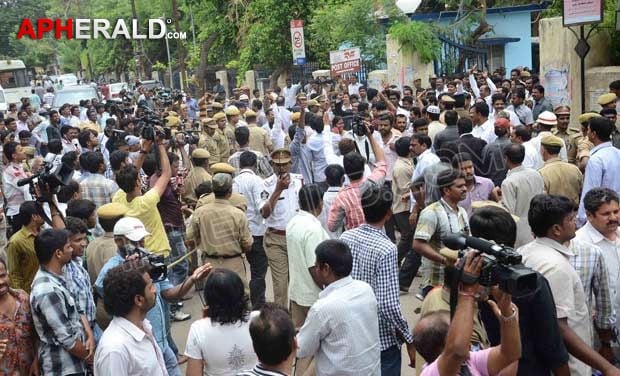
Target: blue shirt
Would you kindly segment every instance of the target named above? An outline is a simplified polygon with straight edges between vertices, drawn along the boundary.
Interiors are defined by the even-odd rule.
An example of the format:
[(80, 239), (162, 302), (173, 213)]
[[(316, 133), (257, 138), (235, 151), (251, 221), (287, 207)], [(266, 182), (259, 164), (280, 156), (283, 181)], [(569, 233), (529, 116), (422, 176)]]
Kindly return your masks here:
[(192, 99), (186, 100), (186, 101), (188, 117), (192, 119), (197, 119), (196, 112), (200, 110), (199, 109), (197, 102), (194, 98), (190, 98)]
[[(168, 278), (155, 284), (157, 291), (156, 298), (156, 302), (154, 307), (148, 311), (146, 317), (151, 324), (153, 335), (163, 353), (168, 346), (167, 337), (167, 333), (165, 325), (164, 305), (161, 296), (161, 292), (175, 287), (169, 282)], [(103, 282), (108, 271), (124, 262), (124, 258), (117, 254), (110, 259), (103, 267), (95, 283), (95, 287), (99, 296), (103, 297)]]
[(590, 157), (585, 170), (583, 187), (577, 219), (577, 225), (581, 228), (587, 221), (584, 205), (584, 196), (593, 188), (599, 187), (608, 188), (620, 194), (620, 150), (612, 146), (612, 142), (605, 142), (594, 147), (590, 153)]
[(307, 144), (302, 143), (305, 137), (305, 130), (297, 126), (294, 138), (289, 148), (292, 156), (292, 165), (291, 172), (301, 174), (305, 182), (313, 182), (312, 177), (313, 175), (311, 163), (312, 159), (312, 153)]

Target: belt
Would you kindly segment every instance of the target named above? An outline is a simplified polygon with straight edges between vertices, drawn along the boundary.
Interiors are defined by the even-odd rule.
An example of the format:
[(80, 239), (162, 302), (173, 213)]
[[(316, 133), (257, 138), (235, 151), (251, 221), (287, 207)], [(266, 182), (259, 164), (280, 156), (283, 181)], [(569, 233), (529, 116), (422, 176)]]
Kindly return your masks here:
[(230, 259), (235, 258), (242, 257), (242, 254), (232, 255), (211, 255), (205, 254), (204, 256), (205, 258), (222, 259)]
[(184, 226), (180, 226), (164, 225), (165, 230), (168, 231), (179, 231), (177, 230), (184, 231), (185, 229), (185, 227)]
[(270, 227), (269, 228), (268, 226), (267, 231), (275, 234), (284, 236), (286, 235), (286, 231), (285, 230), (281, 230)]

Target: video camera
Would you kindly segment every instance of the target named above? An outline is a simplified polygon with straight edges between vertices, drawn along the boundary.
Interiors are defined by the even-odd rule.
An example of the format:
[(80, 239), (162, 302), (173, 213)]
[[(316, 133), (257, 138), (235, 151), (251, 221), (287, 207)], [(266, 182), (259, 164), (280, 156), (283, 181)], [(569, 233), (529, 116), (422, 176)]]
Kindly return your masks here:
[(167, 140), (171, 139), (172, 136), (170, 128), (163, 128), (163, 131), (156, 129), (155, 126), (164, 126), (166, 122), (166, 119), (162, 119), (151, 109), (142, 101), (138, 105), (145, 113), (145, 115), (138, 119), (138, 125), (141, 129), (141, 137), (146, 140), (154, 141), (156, 136), (159, 136)]
[[(364, 136), (369, 136), (366, 128), (365, 123), (364, 125), (365, 120), (362, 116), (356, 115), (355, 115), (351, 123), (351, 128), (354, 133), (359, 137)], [(372, 132), (372, 125), (371, 128), (371, 134)]]
[(30, 193), (35, 197), (37, 202), (51, 202), (52, 195), (57, 194), (61, 186), (67, 185), (71, 181), (74, 171), (68, 164), (64, 163), (54, 165), (53, 160), (55, 159), (56, 155), (48, 153), (43, 163), (43, 171), (40, 172), (27, 178), (22, 179), (17, 182), (17, 186), (20, 187), (29, 184), (30, 186)]
[(492, 243), (483, 239), (459, 234), (453, 234), (447, 236), (442, 239), (443, 244), (447, 247), (451, 249), (459, 250), (459, 257), (463, 258), (465, 249), (472, 248), (482, 252), (483, 264), (480, 275), (477, 282), (481, 285), (487, 287), (498, 285), (500, 289), (514, 297), (519, 297), (529, 295), (536, 291), (538, 284), (538, 279), (536, 274), (532, 269), (528, 268), (523, 265), (521, 256), (512, 248)]
[(167, 267), (164, 261), (164, 257), (160, 255), (156, 255), (148, 252), (142, 248), (136, 247), (128, 256), (133, 254), (137, 254), (140, 260), (148, 263), (149, 267), (149, 275), (154, 283), (164, 281), (167, 277)]

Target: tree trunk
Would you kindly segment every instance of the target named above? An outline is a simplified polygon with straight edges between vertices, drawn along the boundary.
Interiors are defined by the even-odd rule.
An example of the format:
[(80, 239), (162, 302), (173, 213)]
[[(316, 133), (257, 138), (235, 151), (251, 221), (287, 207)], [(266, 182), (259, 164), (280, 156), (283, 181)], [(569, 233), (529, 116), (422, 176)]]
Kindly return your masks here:
[(278, 80), (281, 74), (285, 72), (289, 72), (290, 73), (291, 68), (288, 64), (284, 66), (281, 66), (275, 69), (270, 77), (270, 88), (274, 90), (277, 85)]
[(197, 96), (199, 98), (203, 96), (207, 89), (206, 86), (206, 73), (208, 61), (208, 56), (210, 49), (212, 45), (215, 41), (217, 37), (218, 33), (211, 33), (207, 39), (203, 41), (201, 45), (200, 56), (200, 61), (198, 70), (196, 72), (196, 76), (199, 84)]

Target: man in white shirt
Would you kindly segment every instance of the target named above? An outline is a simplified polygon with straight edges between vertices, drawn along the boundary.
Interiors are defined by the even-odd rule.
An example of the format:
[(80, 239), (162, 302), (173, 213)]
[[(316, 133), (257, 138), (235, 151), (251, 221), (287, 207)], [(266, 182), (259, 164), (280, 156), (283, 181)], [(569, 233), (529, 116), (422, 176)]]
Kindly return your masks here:
[[(303, 185), (299, 193), (299, 211), (288, 223), (286, 227), (286, 236), (289, 271), (289, 291), (291, 316), (296, 327), (301, 327), (304, 323), (310, 309), (319, 297), (320, 289), (315, 282), (316, 275), (315, 256), (315, 249), (323, 241), (329, 239), (329, 235), (322, 226), (318, 218), (322, 210), (322, 190), (317, 184)], [(310, 365), (311, 359), (307, 359), (298, 362), (296, 372), (303, 375), (305, 371)]]
[(434, 137), (440, 132), (446, 128), (446, 125), (440, 122), (440, 110), (438, 106), (431, 105), (426, 108), (426, 117), (429, 122), (428, 127), (428, 135), (432, 141), (434, 141)]
[(349, 95), (359, 95), (359, 88), (363, 85), (358, 82), (357, 81), (357, 76), (354, 74), (349, 78), (350, 82), (348, 85), (348, 91)]
[(517, 250), (522, 256), (524, 265), (540, 273), (548, 280), (556, 306), (558, 322), (563, 339), (570, 354), (569, 364), (571, 375), (590, 376), (593, 368), (601, 371), (605, 375), (620, 375), (620, 370), (616, 368), (592, 348), (592, 321), (588, 308), (582, 283), (578, 274), (571, 264), (570, 257), (574, 255), (563, 245), (575, 237), (576, 226), (575, 221), (576, 214), (575, 205), (571, 200), (563, 196), (547, 195), (537, 195), (532, 199), (529, 211), (529, 223), (536, 239)]
[(249, 284), (251, 301), (253, 309), (259, 309), (265, 302), (265, 292), (266, 288), (265, 279), (268, 267), (268, 260), (263, 245), (263, 241), (266, 228), (260, 213), (261, 194), (263, 190), (264, 184), (263, 180), (255, 173), (257, 166), (257, 157), (255, 153), (251, 151), (244, 151), (239, 158), (239, 174), (233, 179), (233, 191), (242, 194), (247, 201), (247, 209), (245, 213), (248, 219), (249, 228), (253, 238), (252, 250), (245, 255), (250, 265), (250, 270), (251, 276)]
[[(585, 225), (576, 232), (576, 239), (593, 244), (600, 247), (607, 269), (610, 282), (611, 301), (616, 313), (620, 310), (616, 283), (620, 278), (620, 230), (618, 226), (620, 219), (620, 200), (616, 192), (608, 188), (597, 188), (592, 189), (586, 193), (583, 201), (588, 221)], [(616, 318), (616, 328), (620, 328), (620, 324)]]
[(372, 288), (365, 282), (353, 279), (350, 275), (353, 265), (352, 255), (348, 245), (338, 240), (327, 240), (316, 246), (315, 281), (323, 290), (319, 294), (319, 299), (311, 308), (307, 318), (297, 337), (299, 348), (297, 354), (298, 358), (315, 357), (317, 375), (357, 376), (362, 375), (376, 376), (381, 375), (377, 300)]
[[(537, 122), (538, 128), (538, 132), (537, 136), (532, 138), (528, 143), (536, 151), (534, 169), (539, 169), (543, 167), (544, 163), (540, 149), (541, 149), (541, 140), (547, 136), (552, 135), (551, 129), (557, 125), (557, 117), (553, 112), (545, 111), (539, 114)], [(562, 139), (562, 145), (559, 156), (562, 161), (568, 162), (566, 145), (564, 145), (564, 141)]]
[(282, 90), (282, 94), (285, 99), (285, 108), (289, 109), (295, 106), (297, 93), (300, 87), (300, 83), (292, 85), (292, 80), (288, 77), (285, 82), (286, 82), (286, 86)]
[(146, 318), (147, 312), (155, 306), (156, 288), (145, 266), (138, 261), (135, 265), (121, 264), (109, 271), (104, 279), (104, 303), (107, 312), (114, 317), (98, 343), (94, 361), (94, 370), (97, 375), (108, 376), (130, 375), (141, 376), (167, 376), (168, 374), (162, 353), (152, 333), (151, 323)]
[(471, 133), (473, 136), (481, 139), (490, 144), (497, 139), (497, 137), (494, 132), (494, 123), (490, 121), (489, 116), (489, 111), (488, 107), (483, 103), (476, 103), (470, 110), (470, 114), (474, 127)]
[(492, 95), (492, 99), (493, 111), (489, 116), (489, 120), (493, 125), (497, 118), (497, 114), (501, 111), (507, 112), (509, 116), (510, 124), (512, 126), (517, 126), (522, 125), (517, 115), (512, 111), (506, 108), (506, 99), (502, 93), (497, 93)]

